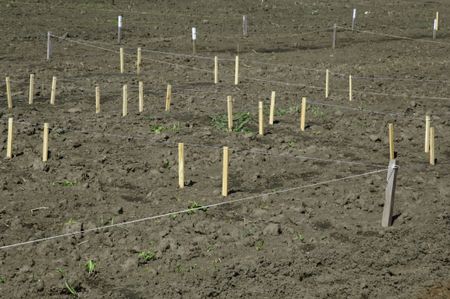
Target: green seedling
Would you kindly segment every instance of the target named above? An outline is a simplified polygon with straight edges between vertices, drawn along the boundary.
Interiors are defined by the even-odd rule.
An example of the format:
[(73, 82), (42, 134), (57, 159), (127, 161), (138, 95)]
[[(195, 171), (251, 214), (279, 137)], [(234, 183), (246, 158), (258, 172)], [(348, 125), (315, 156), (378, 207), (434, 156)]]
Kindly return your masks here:
[(76, 182), (68, 180), (61, 180), (63, 181), (59, 181), (55, 182), (52, 184), (53, 186), (58, 185), (65, 187), (72, 187), (76, 185)]
[(156, 134), (160, 134), (163, 132), (167, 131), (177, 133), (180, 131), (180, 127), (181, 127), (179, 122), (178, 122), (171, 125), (163, 126), (165, 125), (151, 125), (150, 128), (151, 132), (155, 133)]
[(4, 277), (0, 276), (0, 284), (4, 284), (6, 281)]
[(163, 131), (164, 127), (160, 125), (154, 125), (150, 127), (151, 132), (156, 133), (154, 134), (159, 134)]
[(188, 206), (189, 212), (188, 210), (188, 214), (192, 214), (196, 212), (197, 210), (206, 211), (207, 209), (208, 208), (203, 208), (201, 205), (194, 201), (195, 202), (193, 202)]
[(207, 248), (207, 252), (209, 253), (213, 251), (215, 249), (215, 245), (211, 244), (209, 244)]
[(316, 118), (323, 118), (325, 115), (325, 113), (320, 107), (312, 105), (308, 108), (309, 113), (310, 113)]
[(257, 251), (259, 251), (263, 248), (264, 244), (264, 241), (263, 240), (259, 240), (255, 242), (255, 247)]
[(138, 257), (145, 263), (156, 259), (156, 253), (154, 251), (150, 250), (146, 250), (139, 253)]
[(275, 110), (275, 116), (285, 116), (283, 115), (298, 113), (299, 111), (299, 107), (298, 105), (296, 106), (291, 106), (287, 108), (279, 108)]
[[(233, 120), (233, 132), (250, 132), (250, 130), (247, 126), (250, 121), (252, 120), (252, 115), (248, 112), (241, 112), (235, 114)], [(211, 118), (212, 125), (217, 129), (223, 131), (228, 131), (228, 118), (226, 114), (222, 114)]]
[(304, 242), (304, 236), (301, 234), (299, 233), (298, 232), (294, 238), (296, 240), (300, 240), (298, 241)]
[(88, 262), (86, 264), (86, 269), (89, 275), (90, 274), (91, 274), (95, 272), (96, 264), (93, 260), (88, 260)]
[(163, 163), (162, 167), (165, 169), (168, 169), (170, 166), (170, 162), (167, 158)]
[(176, 267), (175, 271), (178, 273), (184, 272), (183, 271), (183, 269), (181, 264), (178, 264)]
[(70, 294), (74, 296), (78, 296), (78, 294), (76, 290), (67, 282), (67, 280), (64, 281), (66, 289), (68, 290)]

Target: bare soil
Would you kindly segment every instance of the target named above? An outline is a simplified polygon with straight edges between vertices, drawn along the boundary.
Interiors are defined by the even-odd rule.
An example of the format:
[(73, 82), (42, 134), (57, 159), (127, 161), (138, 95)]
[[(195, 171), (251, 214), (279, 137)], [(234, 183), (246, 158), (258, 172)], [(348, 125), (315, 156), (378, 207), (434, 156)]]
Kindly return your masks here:
[[(246, 1), (242, 0), (154, 1), (1, 1), (2, 31), (0, 53), (0, 74), (10, 75), (14, 109), (8, 112), (4, 82), (1, 87), (0, 155), (6, 155), (7, 117), (14, 117), (13, 158), (0, 161), (0, 246), (78, 231), (76, 235), (0, 250), (0, 297), (9, 298), (208, 298), (450, 298), (449, 121), (448, 59), (450, 10), (444, 1), (357, 1), (358, 15), (356, 28), (426, 40), (417, 41), (339, 30), (336, 50), (331, 49), (331, 29), (334, 23), (349, 28), (353, 6), (346, 1)], [(393, 227), (381, 228), (386, 180), (386, 171), (308, 188), (312, 184), (388, 168), (389, 159), (387, 123), (395, 123), (395, 144), (399, 166)], [(239, 202), (92, 232), (85, 230), (185, 209), (247, 198)], [(276, 91), (275, 125), (268, 127), (265, 113), (266, 135), (257, 136), (258, 101), (263, 99), (268, 112), (271, 91)], [(429, 165), (424, 149), (424, 114), (430, 113), (436, 132), (436, 166)], [(227, 95), (233, 95), (236, 123), (248, 114), (250, 118), (242, 131), (229, 133), (223, 130)], [(221, 197), (222, 145), (230, 148), (230, 196)], [(126, 74), (120, 74), (116, 31), (118, 14), (124, 14), (123, 46), (126, 53)], [(177, 143), (185, 143), (186, 165), (186, 188), (178, 189)], [(41, 162), (43, 122), (50, 122), (50, 155), (48, 163)], [(192, 54), (190, 35), (192, 26), (198, 27), (197, 57), (167, 55), (156, 51)], [(309, 99), (306, 131), (300, 132), (298, 108), (302, 97)], [(52, 60), (45, 61), (47, 30), (66, 39), (53, 39)], [(129, 84), (129, 115), (122, 117), (122, 84)], [(164, 112), (165, 89), (168, 82), (174, 87), (171, 112)], [(36, 74), (34, 105), (28, 105), (28, 74)], [(431, 43), (432, 23), (436, 10), (442, 15), (436, 43)], [(353, 101), (348, 101), (348, 74), (358, 77), (382, 77), (398, 79), (353, 79)], [(145, 111), (138, 113), (138, 81), (144, 81)], [(134, 63), (137, 46), (143, 49), (142, 75), (136, 75)], [(239, 47), (241, 83), (234, 85), (234, 58)], [(101, 87), (102, 112), (95, 115), (94, 85)], [(49, 105), (52, 75), (58, 77), (56, 105)], [(218, 55), (220, 84), (213, 84), (213, 56)], [(249, 18), (249, 37), (242, 37), (242, 17), (245, 13)], [(330, 70), (330, 98), (324, 98), (325, 71)], [(85, 269), (89, 259), (97, 264), (92, 274)], [(290, 191), (266, 194), (298, 187)]]

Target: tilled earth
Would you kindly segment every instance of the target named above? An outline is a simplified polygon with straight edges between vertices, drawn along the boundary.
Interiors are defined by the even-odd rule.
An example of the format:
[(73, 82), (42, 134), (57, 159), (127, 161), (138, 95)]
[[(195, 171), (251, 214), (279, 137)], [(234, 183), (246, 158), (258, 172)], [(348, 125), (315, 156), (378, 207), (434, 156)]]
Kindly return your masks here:
[[(0, 148), (6, 157), (8, 116), (14, 118), (13, 158), (0, 161), (0, 246), (19, 245), (0, 248), (0, 295), (6, 298), (202, 298), (450, 298), (449, 122), (450, 108), (447, 70), (450, 41), (446, 19), (450, 11), (443, 0), (431, 2), (415, 1), (357, 1), (357, 31), (337, 30), (337, 49), (331, 49), (332, 26), (350, 27), (352, 6), (345, 1), (214, 1), (116, 1), (1, 1), (2, 32), (0, 54), (0, 73), (10, 77), (14, 109), (7, 110), (5, 83), (1, 87)], [(389, 153), (387, 125), (395, 123), (395, 147), (400, 168), (398, 173), (394, 225), (388, 228), (381, 227)], [(425, 113), (429, 113), (436, 131), (436, 166), (431, 166), (424, 150)], [(125, 73), (120, 75), (116, 30), (118, 14), (124, 15), (123, 42), (126, 55)], [(229, 197), (221, 197), (223, 145), (230, 148)], [(178, 142), (185, 143), (186, 187), (178, 189)], [(49, 161), (41, 162), (43, 122), (50, 123)], [(236, 131), (226, 132), (226, 96), (232, 95)], [(309, 100), (306, 131), (299, 130), (299, 107), (302, 96)], [(258, 136), (258, 103), (264, 100), (265, 136)], [(436, 42), (431, 42), (431, 26), (436, 10), (442, 16)], [(276, 91), (275, 124), (267, 125), (271, 92)], [(36, 77), (34, 104), (28, 105), (28, 78), (32, 72)], [(51, 61), (45, 61), (47, 30), (55, 34)], [(129, 86), (128, 116), (122, 117), (122, 84)], [(173, 85), (171, 112), (163, 111), (167, 82)], [(234, 57), (240, 51), (240, 83), (234, 86)], [(144, 112), (138, 112), (138, 81), (144, 82)], [(137, 46), (142, 48), (142, 73), (137, 76), (134, 63)], [(52, 75), (58, 78), (55, 106), (49, 104)], [(219, 56), (219, 84), (213, 84), (213, 56)], [(193, 26), (198, 29), (197, 52), (193, 57), (190, 33)], [(325, 68), (330, 70), (330, 98), (324, 98)], [(95, 85), (101, 89), (101, 113), (95, 114)], [(242, 37), (242, 17), (245, 13), (249, 19), (248, 37)], [(75, 235), (26, 244), (21, 243), (71, 233)], [(353, 101), (348, 98), (348, 77), (353, 76)], [(361, 32), (367, 31), (410, 37), (414, 40)], [(96, 264), (91, 274), (85, 266), (90, 259)]]

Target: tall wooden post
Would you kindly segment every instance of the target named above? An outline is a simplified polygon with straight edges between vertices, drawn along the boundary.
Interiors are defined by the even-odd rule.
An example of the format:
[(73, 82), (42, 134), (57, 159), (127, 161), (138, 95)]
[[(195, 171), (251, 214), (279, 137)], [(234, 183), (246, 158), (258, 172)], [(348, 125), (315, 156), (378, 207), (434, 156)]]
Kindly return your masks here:
[(390, 161), (387, 176), (387, 182), (385, 196), (385, 201), (382, 218), (382, 227), (387, 227), (392, 225), (393, 211), (396, 185), (396, 181), (398, 166), (395, 159)]

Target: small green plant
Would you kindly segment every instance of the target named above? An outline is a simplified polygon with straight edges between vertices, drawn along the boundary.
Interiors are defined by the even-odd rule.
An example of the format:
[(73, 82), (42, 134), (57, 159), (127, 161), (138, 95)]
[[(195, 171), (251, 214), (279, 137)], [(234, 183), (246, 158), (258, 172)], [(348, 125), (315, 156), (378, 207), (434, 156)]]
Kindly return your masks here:
[[(250, 121), (252, 120), (252, 115), (248, 112), (242, 112), (234, 114), (233, 121), (233, 131), (236, 132), (250, 132), (250, 130), (247, 126)], [(228, 118), (226, 114), (222, 114), (210, 118), (213, 126), (214, 127), (219, 130), (226, 131), (228, 130)]]
[(174, 220), (178, 217), (177, 216), (176, 214), (172, 214), (171, 216), (170, 214), (170, 218), (173, 220)]
[(86, 270), (88, 273), (89, 274), (93, 274), (95, 271), (96, 267), (96, 263), (91, 259), (86, 263)]
[[(71, 218), (64, 224), (69, 225), (71, 225), (77, 223), (77, 221), (72, 218)], [(59, 270), (57, 271), (64, 275), (64, 273), (60, 271), (64, 271), (60, 268), (56, 269)]]
[(287, 108), (279, 108), (275, 110), (275, 116), (283, 116), (287, 114), (299, 113), (299, 107), (298, 105), (296, 106), (291, 106)]
[(165, 159), (162, 166), (164, 169), (168, 169), (170, 166), (170, 162), (167, 158), (166, 161)]
[(0, 276), (0, 284), (4, 284), (6, 281), (4, 277), (2, 276)]
[(76, 290), (69, 284), (67, 280), (65, 280), (64, 283), (66, 288), (69, 292), (70, 294), (74, 296), (78, 296), (78, 294)]
[(196, 212), (197, 210), (206, 211), (207, 209), (208, 208), (203, 208), (201, 205), (194, 201), (189, 204), (188, 209), (189, 209), (188, 214), (192, 214)]
[(154, 251), (150, 250), (147, 250), (140, 252), (138, 256), (144, 263), (146, 263), (148, 262), (156, 259), (156, 253)]
[(150, 131), (156, 134), (160, 134), (165, 131), (167, 131), (177, 133), (179, 132), (181, 127), (179, 122), (173, 124), (165, 126), (163, 125), (151, 125), (150, 127)]
[(207, 247), (207, 251), (208, 253), (212, 252), (215, 248), (215, 245), (213, 244), (209, 244)]
[(259, 251), (263, 248), (264, 244), (264, 241), (262, 240), (257, 240), (255, 243), (255, 247), (257, 251)]
[(175, 271), (178, 273), (184, 272), (183, 271), (183, 269), (181, 264), (177, 264)]
[(72, 187), (76, 185), (76, 182), (72, 181), (65, 179), (67, 180), (57, 181), (52, 184), (53, 186), (58, 185), (65, 187)]
[(323, 118), (325, 115), (325, 113), (320, 107), (312, 105), (308, 107), (310, 113), (316, 118)]
[(304, 237), (301, 233), (297, 233), (295, 237), (293, 238), (296, 240), (300, 240), (298, 241), (304, 242)]
[(164, 127), (160, 125), (152, 125), (150, 128), (151, 132), (156, 133), (154, 134), (159, 134), (163, 131)]

